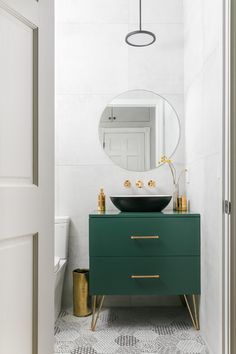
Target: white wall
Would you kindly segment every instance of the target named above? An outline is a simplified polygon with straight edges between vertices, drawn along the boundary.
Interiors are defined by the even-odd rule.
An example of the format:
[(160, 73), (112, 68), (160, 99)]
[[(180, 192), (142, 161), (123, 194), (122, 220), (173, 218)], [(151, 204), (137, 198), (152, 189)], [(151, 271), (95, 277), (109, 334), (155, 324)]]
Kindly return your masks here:
[[(145, 48), (133, 48), (126, 45), (124, 39), (126, 34), (137, 27), (136, 20), (138, 16), (138, 0), (56, 0), (56, 198), (56, 215), (70, 215), (72, 222), (70, 236), (69, 261), (65, 283), (64, 306), (72, 306), (72, 277), (71, 273), (74, 268), (88, 266), (88, 214), (97, 207), (97, 196), (99, 188), (103, 186), (107, 195), (124, 192), (123, 185), (124, 180), (129, 179), (133, 182), (137, 179), (143, 179), (146, 184), (151, 177), (157, 181), (157, 193), (172, 193), (171, 175), (167, 166), (145, 173), (129, 172), (113, 165), (103, 152), (98, 137), (98, 127), (100, 116), (104, 108), (114, 96), (131, 89), (145, 89), (152, 90), (168, 99), (180, 116), (182, 127), (182, 137), (180, 146), (174, 158), (178, 168), (182, 168), (184, 163), (183, 80), (183, 13), (182, 0), (146, 0), (143, 4), (143, 19), (146, 28), (156, 33), (157, 39), (155, 45)], [(140, 304), (143, 300), (125, 297), (124, 304)], [(106, 208), (112, 208), (110, 201)]]
[(222, 314), (221, 297), (222, 239), (221, 220), (222, 210), (221, 163), (222, 135), (221, 131), (222, 117), (222, 37), (222, 13), (223, 0), (200, 0), (196, 1), (184, 0), (185, 50), (185, 111), (186, 133), (186, 160), (189, 173), (188, 196), (191, 201), (191, 208), (201, 214), (201, 269), (202, 288), (200, 318), (202, 333), (213, 354), (221, 354), (221, 318)]

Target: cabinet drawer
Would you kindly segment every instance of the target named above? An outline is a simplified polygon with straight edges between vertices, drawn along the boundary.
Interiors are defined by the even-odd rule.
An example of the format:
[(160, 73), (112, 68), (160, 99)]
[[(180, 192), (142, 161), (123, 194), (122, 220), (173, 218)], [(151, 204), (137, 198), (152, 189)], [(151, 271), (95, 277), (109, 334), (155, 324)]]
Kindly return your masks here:
[[(117, 257), (90, 257), (90, 293), (100, 295), (159, 295), (200, 294), (200, 257), (196, 256), (192, 257)], [(131, 276), (159, 276), (159, 278), (131, 278)]]
[[(175, 218), (171, 218), (90, 218), (90, 256), (162, 256), (166, 255), (170, 256), (181, 255), (185, 255), (192, 256), (200, 254), (200, 218), (186, 218), (182, 217)], [(140, 238), (140, 236), (158, 236), (158, 238)], [(138, 238), (132, 238), (132, 236), (138, 236)]]

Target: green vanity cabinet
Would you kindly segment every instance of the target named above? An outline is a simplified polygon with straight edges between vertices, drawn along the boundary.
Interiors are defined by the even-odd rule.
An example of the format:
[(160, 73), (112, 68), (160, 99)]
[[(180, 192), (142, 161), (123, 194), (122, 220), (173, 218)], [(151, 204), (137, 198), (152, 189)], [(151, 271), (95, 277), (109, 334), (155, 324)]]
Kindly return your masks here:
[(187, 302), (187, 295), (195, 295), (200, 294), (200, 215), (192, 213), (164, 212), (156, 213), (139, 213), (107, 212), (100, 214), (95, 212), (89, 215), (89, 236), (90, 270), (89, 286), (91, 295), (142, 295), (184, 295)]

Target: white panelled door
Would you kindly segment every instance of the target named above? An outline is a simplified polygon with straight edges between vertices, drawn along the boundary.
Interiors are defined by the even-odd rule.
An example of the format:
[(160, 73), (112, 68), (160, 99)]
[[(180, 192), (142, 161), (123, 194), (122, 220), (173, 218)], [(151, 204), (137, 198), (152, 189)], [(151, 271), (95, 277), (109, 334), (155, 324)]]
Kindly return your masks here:
[(54, 172), (54, 35), (54, 15), (53, 0), (0, 0), (0, 354), (53, 354), (53, 294), (54, 290), (53, 279)]
[(150, 169), (150, 128), (102, 128), (103, 140), (103, 147), (106, 153), (111, 159), (116, 164), (126, 169), (136, 171), (142, 171)]

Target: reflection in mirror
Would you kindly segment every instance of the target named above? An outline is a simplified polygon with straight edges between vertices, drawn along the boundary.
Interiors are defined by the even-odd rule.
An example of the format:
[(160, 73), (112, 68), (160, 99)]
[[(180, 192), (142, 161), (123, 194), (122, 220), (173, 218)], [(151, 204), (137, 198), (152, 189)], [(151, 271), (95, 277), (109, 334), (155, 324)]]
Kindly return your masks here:
[(101, 144), (105, 152), (115, 164), (125, 169), (132, 171), (146, 171), (158, 167), (158, 163), (163, 155), (171, 157), (175, 151), (178, 145), (180, 137), (180, 124), (177, 114), (169, 102), (162, 97), (152, 92), (144, 90), (132, 90), (124, 93), (118, 96), (110, 102), (104, 110), (101, 117), (99, 127), (99, 136)]

